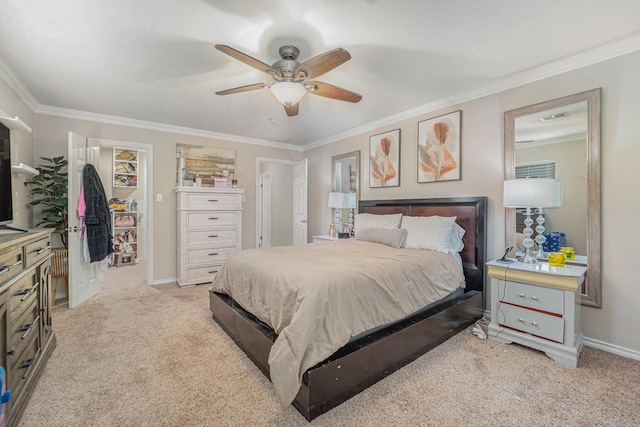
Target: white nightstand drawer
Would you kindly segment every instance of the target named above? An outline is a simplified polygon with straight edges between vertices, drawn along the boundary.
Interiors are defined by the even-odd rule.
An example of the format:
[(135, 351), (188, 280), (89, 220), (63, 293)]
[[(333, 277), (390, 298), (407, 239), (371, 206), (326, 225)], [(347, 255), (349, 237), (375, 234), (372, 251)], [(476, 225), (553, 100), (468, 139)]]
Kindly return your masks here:
[(211, 245), (224, 245), (237, 244), (239, 240), (238, 232), (236, 228), (212, 230), (192, 231), (187, 231), (187, 239), (188, 245), (204, 246), (211, 247)]
[(564, 315), (564, 292), (559, 289), (531, 285), (510, 281), (500, 281), (499, 286), (499, 300), (505, 302), (522, 306), (534, 309)]
[(228, 247), (224, 247), (200, 249), (192, 249), (188, 250), (187, 255), (188, 264), (190, 265), (194, 263), (222, 263), (228, 258), (230, 254), (238, 251), (237, 246), (232, 246)]
[(498, 305), (498, 323), (505, 326), (555, 341), (562, 343), (564, 340), (564, 319), (560, 317), (550, 315), (507, 304), (502, 303)]
[(240, 208), (239, 197), (235, 194), (217, 194), (195, 193), (187, 193), (187, 204), (186, 209), (206, 209), (210, 210), (225, 209), (236, 209)]
[(190, 229), (199, 228), (207, 228), (219, 226), (234, 225), (239, 224), (239, 213), (235, 211), (231, 211), (227, 212), (223, 211), (193, 211), (187, 213), (187, 225)]

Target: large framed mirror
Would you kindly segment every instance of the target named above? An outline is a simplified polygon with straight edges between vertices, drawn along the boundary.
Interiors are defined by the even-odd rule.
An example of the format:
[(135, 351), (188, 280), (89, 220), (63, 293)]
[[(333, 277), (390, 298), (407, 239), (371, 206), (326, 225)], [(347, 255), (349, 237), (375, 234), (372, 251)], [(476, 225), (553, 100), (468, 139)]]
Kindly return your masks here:
[[(601, 101), (601, 88), (588, 91), (509, 111), (504, 115), (505, 179), (532, 177), (549, 177), (563, 182), (562, 206), (545, 211), (545, 230), (565, 239), (565, 246), (574, 247), (577, 260), (587, 266), (587, 277), (582, 289), (582, 304), (601, 308), (601, 192), (600, 169)], [(506, 245), (517, 247), (518, 241), (519, 214), (516, 209), (507, 208), (505, 218)]]
[(332, 192), (343, 193), (355, 193), (355, 198), (349, 198), (350, 208), (341, 209), (337, 216), (349, 224), (351, 230), (353, 230), (353, 216), (358, 205), (359, 199), (359, 186), (360, 176), (359, 172), (360, 160), (360, 150), (338, 155), (332, 157)]

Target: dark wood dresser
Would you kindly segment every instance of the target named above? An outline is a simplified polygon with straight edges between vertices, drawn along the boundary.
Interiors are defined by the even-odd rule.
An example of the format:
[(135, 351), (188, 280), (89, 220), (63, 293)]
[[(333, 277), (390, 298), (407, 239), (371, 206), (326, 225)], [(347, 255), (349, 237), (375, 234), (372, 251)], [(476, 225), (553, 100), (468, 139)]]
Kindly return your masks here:
[(11, 390), (11, 400), (6, 404), (5, 413), (6, 426), (11, 427), (17, 424), (46, 363), (56, 345), (51, 319), (50, 277), (51, 239), (51, 230), (34, 230), (24, 233), (0, 234), (0, 365), (6, 370), (6, 388)]

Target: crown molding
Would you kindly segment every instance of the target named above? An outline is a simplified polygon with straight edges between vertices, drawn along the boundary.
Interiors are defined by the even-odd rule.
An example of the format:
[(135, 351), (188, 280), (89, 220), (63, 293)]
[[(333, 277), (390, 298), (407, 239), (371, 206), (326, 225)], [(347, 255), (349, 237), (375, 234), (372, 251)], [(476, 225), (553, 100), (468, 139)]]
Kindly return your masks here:
[(39, 104), (27, 88), (23, 85), (21, 81), (1, 56), (0, 59), (0, 77), (2, 77), (7, 84), (33, 112)]
[(40, 114), (102, 123), (136, 128), (162, 132), (179, 134), (233, 142), (247, 144), (255, 145), (301, 152), (303, 148), (297, 145), (276, 142), (257, 139), (235, 135), (197, 129), (141, 120), (82, 111), (49, 106), (40, 105), (35, 109), (35, 113)]
[(446, 98), (441, 99), (358, 127), (322, 139), (303, 146), (305, 150), (313, 149), (364, 133), (373, 131), (381, 127), (392, 125), (404, 120), (411, 119), (424, 114), (428, 114), (440, 109), (451, 107), (541, 80), (621, 56), (640, 50), (640, 33), (635, 35), (593, 48), (571, 56), (506, 76), (490, 84)]

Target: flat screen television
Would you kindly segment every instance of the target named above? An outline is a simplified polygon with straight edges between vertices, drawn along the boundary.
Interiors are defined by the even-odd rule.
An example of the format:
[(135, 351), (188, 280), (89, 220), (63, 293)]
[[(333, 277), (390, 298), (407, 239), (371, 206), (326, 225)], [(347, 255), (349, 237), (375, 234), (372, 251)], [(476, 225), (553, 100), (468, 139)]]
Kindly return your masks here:
[(0, 123), (0, 225), (10, 224), (13, 220), (12, 182), (11, 167), (11, 158), (10, 131), (6, 126)]

